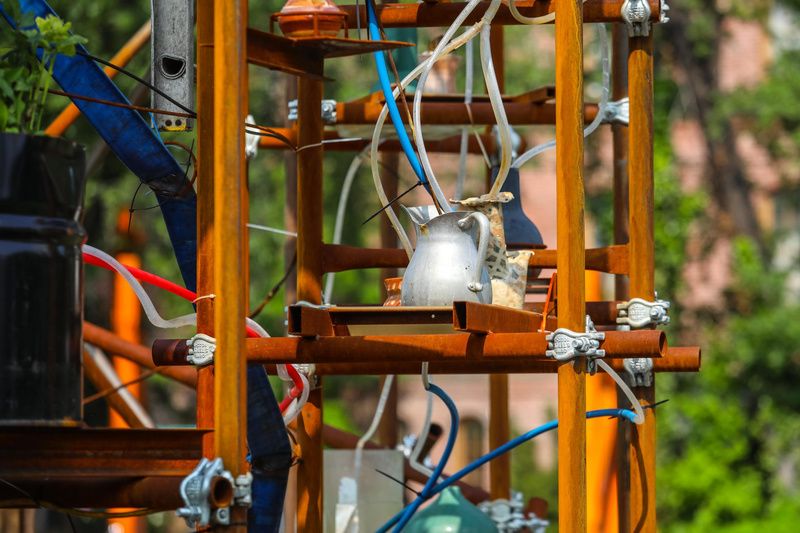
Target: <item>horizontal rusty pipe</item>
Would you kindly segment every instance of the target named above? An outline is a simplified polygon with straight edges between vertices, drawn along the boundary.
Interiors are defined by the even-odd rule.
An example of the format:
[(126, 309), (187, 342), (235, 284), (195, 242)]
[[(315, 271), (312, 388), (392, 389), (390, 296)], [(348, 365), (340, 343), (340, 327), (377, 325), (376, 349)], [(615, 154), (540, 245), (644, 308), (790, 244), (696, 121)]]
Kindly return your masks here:
[[(78, 476), (43, 480), (39, 479), (9, 478), (8, 480), (34, 498), (34, 501), (9, 486), (0, 484), (0, 507), (38, 507), (36, 501), (68, 508), (110, 508), (114, 507), (143, 508), (155, 511), (172, 510), (183, 505), (179, 490), (183, 477), (177, 476), (158, 476), (135, 478), (90, 478)], [(223, 489), (222, 484), (227, 484), (232, 495), (232, 488), (229, 481), (223, 479), (215, 485), (222, 495)]]
[[(432, 374), (487, 374), (496, 373), (519, 374), (553, 374), (557, 372), (557, 362), (550, 360), (516, 360), (512, 361), (489, 361), (431, 362), (428, 370)], [(420, 363), (390, 362), (375, 362), (373, 363), (328, 363), (315, 365), (315, 372), (320, 375), (383, 375), (387, 374), (416, 375), (421, 371)], [(669, 347), (664, 357), (653, 359), (655, 372), (698, 372), (700, 367), (700, 350), (696, 347), (677, 348)], [(623, 359), (608, 359), (609, 364), (617, 371), (623, 371)], [(268, 372), (275, 374), (274, 366), (266, 365)]]
[[(323, 425), (322, 434), (322, 439), (325, 445), (338, 449), (354, 449), (360, 437), (333, 427), (328, 425)], [(490, 494), (481, 488), (460, 481), (455, 484), (461, 489), (462, 494), (471, 502), (475, 504), (488, 500)], [(410, 466), (407, 459), (404, 459), (404, 472), (406, 479), (425, 484), (427, 477)], [(384, 448), (372, 442), (368, 442), (364, 445), (366, 449), (384, 449)], [(449, 477), (446, 473), (442, 477)]]
[[(496, 123), (494, 111), (490, 102), (474, 102), (468, 107), (462, 102), (424, 102), (420, 107), (421, 121), (427, 125), (450, 125), (454, 126), (479, 125), (491, 125)], [(503, 104), (510, 125), (555, 125), (555, 105), (550, 102), (520, 102), (510, 101)], [(336, 123), (344, 125), (362, 125), (375, 124), (385, 103), (376, 101), (338, 102)], [(584, 108), (584, 120), (588, 123), (595, 119), (598, 109), (597, 104), (586, 104)]]
[[(436, 2), (425, 2), (423, 3), (395, 4), (383, 4), (377, 6), (377, 14), (380, 22), (384, 28), (405, 27), (449, 27), (464, 7), (464, 3)], [(614, 22), (623, 22), (621, 15), (622, 0), (587, 0), (583, 5), (583, 23)], [(555, 2), (545, 1), (536, 1), (531, 7), (530, 2), (518, 2), (519, 11), (526, 16), (542, 16), (554, 11)], [(502, 4), (492, 21), (492, 25), (516, 25), (521, 24), (514, 19), (506, 6)], [(474, 25), (484, 14), (488, 6), (488, 2), (483, 2), (467, 17), (463, 25)], [(660, 0), (648, 0), (651, 12), (649, 21), (656, 22), (660, 21), (661, 5)], [(349, 28), (356, 28), (356, 5), (341, 6), (348, 15), (347, 23)], [(367, 20), (365, 6), (360, 6), (360, 21)]]
[[(383, 249), (361, 248), (343, 245), (323, 244), (323, 270), (328, 273), (368, 268), (405, 268), (408, 263), (408, 257), (404, 250), (391, 248)], [(628, 274), (628, 254), (627, 245), (614, 245), (604, 248), (590, 249), (586, 250), (586, 269), (616, 274)], [(529, 267), (537, 269), (548, 268), (556, 268), (557, 250), (536, 250), (529, 261)]]
[[(463, 361), (467, 363), (509, 361), (521, 358), (528, 360), (546, 360), (545, 352), (547, 348), (546, 333), (531, 332), (527, 333), (498, 333), (487, 335), (449, 334), (406, 336), (322, 337), (315, 339), (289, 337), (247, 339), (248, 361), (252, 363), (353, 363), (386, 361), (394, 363), (407, 362)], [(663, 332), (651, 330), (624, 332), (608, 331), (600, 344), (608, 359), (631, 357), (662, 357), (666, 349), (666, 337)], [(186, 364), (169, 353), (152, 353), (155, 364)]]
[[(112, 332), (88, 322), (84, 321), (83, 326), (83, 333), (85, 341), (99, 348), (108, 354), (118, 356), (131, 361), (145, 368), (155, 368), (151, 354), (151, 350), (138, 344), (123, 339)], [(193, 368), (163, 368), (161, 374), (192, 388), (196, 387), (197, 373)]]

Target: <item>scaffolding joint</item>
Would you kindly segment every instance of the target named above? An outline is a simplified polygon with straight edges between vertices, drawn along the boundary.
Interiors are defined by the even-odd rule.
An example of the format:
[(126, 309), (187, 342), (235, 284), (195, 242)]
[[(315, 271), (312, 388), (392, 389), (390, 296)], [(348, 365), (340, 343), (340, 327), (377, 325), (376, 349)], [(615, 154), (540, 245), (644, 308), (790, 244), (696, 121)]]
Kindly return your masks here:
[(586, 314), (586, 330), (582, 332), (576, 332), (566, 328), (559, 328), (545, 337), (549, 347), (544, 354), (548, 357), (553, 358), (560, 362), (569, 361), (579, 357), (585, 357), (587, 361), (587, 371), (592, 374), (597, 370), (593, 359), (604, 357), (606, 351), (600, 348), (600, 342), (605, 339), (605, 333), (597, 331), (590, 317)]
[(669, 311), (671, 304), (668, 300), (657, 299), (653, 301), (649, 301), (642, 298), (633, 298), (633, 299), (617, 304), (617, 308), (618, 316), (615, 322), (619, 325), (626, 325), (633, 329), (641, 329), (658, 326), (667, 325), (670, 323)]
[[(321, 115), (324, 125), (335, 125), (337, 122), (337, 101), (333, 99), (323, 99), (321, 102)], [(298, 111), (298, 99), (288, 101), (288, 112), (287, 119), (290, 121), (297, 121), (299, 116)]]
[(640, 37), (649, 35), (651, 25), (649, 20), (651, 13), (651, 9), (648, 0), (625, 0), (621, 8), (621, 15), (627, 27), (629, 37)]
[(619, 100), (607, 102), (603, 109), (603, 115), (602, 122), (608, 124), (614, 124), (629, 125), (629, 97), (625, 97)]
[(214, 362), (214, 356), (216, 348), (216, 339), (204, 334), (199, 333), (186, 341), (188, 347), (187, 360), (189, 363), (197, 367), (201, 367), (209, 365)]
[[(185, 505), (176, 511), (176, 515), (183, 518), (189, 528), (204, 527), (214, 524), (227, 525), (230, 521), (230, 504), (237, 505), (241, 502), (251, 502), (251, 496), (250, 483), (245, 484), (241, 476), (235, 480), (230, 472), (225, 469), (221, 458), (217, 458), (211, 461), (203, 457), (196, 468), (181, 482), (180, 493)], [(230, 490), (231, 497), (226, 498), (227, 490)], [(238, 503), (236, 497), (238, 493)]]

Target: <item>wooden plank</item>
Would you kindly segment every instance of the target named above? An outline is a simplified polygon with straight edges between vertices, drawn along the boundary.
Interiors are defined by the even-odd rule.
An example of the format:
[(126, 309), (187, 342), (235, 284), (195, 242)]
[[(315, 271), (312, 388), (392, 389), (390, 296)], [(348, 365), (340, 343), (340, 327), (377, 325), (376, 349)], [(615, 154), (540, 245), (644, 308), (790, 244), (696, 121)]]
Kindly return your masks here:
[[(558, 285), (557, 289), (560, 306), (558, 325), (576, 331), (584, 330), (585, 294), (584, 271), (586, 262), (584, 236), (583, 129), (583, 4), (578, 0), (555, 0), (554, 5), (558, 15), (555, 23), (556, 77), (556, 117), (557, 245)], [(581, 361), (562, 363), (558, 369), (558, 458), (559, 530), (563, 533), (585, 532), (587, 528), (586, 473), (586, 424), (584, 416), (586, 403), (585, 364)]]
[[(221, 458), (234, 477), (243, 474), (246, 451), (246, 361), (244, 349), (246, 305), (246, 271), (243, 260), (247, 255), (246, 233), (242, 223), (243, 203), (243, 190), (245, 186), (244, 133), (243, 120), (248, 111), (246, 92), (246, 0), (214, 0), (214, 79), (225, 81), (215, 85), (213, 100), (214, 137), (213, 142), (214, 201), (225, 209), (214, 209), (213, 247), (214, 269), (214, 330), (217, 346), (215, 362), (214, 406), (215, 410), (215, 455)], [(231, 526), (223, 526), (222, 531), (246, 532), (246, 509), (234, 506), (231, 510)]]

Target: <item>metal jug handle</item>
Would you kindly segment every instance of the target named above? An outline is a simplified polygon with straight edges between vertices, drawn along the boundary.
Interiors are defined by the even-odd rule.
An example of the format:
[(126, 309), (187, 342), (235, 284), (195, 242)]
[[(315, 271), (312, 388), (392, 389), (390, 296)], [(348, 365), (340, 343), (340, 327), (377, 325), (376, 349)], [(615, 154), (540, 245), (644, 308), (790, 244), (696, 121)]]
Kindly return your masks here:
[(491, 235), (490, 223), (487, 217), (483, 213), (477, 212), (473, 212), (458, 221), (459, 228), (463, 230), (470, 228), (473, 222), (477, 221), (479, 228), (479, 237), (477, 250), (478, 252), (478, 258), (475, 270), (475, 279), (467, 284), (467, 288), (473, 292), (481, 292), (484, 288), (481, 282), (482, 271), (486, 265), (489, 242)]

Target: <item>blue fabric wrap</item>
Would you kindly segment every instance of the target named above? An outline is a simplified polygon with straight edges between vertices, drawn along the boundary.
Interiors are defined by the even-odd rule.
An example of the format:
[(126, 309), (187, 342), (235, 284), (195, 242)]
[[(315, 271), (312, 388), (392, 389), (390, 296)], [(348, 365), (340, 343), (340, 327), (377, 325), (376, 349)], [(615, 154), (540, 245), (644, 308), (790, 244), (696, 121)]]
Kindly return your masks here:
[[(194, 291), (196, 287), (196, 201), (193, 189), (189, 187), (185, 172), (162, 142), (137, 111), (75, 99), (75, 104), (123, 164), (156, 193), (186, 287)], [(131, 103), (93, 60), (79, 54), (88, 52), (83, 46), (77, 46), (78, 54), (73, 56), (59, 56), (55, 63), (53, 76), (58, 84), (67, 92), (123, 104)], [(57, 13), (43, 0), (19, 0), (21, 10), (42, 17)], [(13, 25), (7, 14), (0, 9), (7, 21)]]
[(247, 402), (247, 437), (253, 476), (253, 504), (248, 513), (248, 531), (262, 533), (279, 532), (291, 458), (291, 448), (283, 420), (277, 408), (277, 404), (264, 368), (260, 365), (250, 365), (247, 372), (248, 395)]

